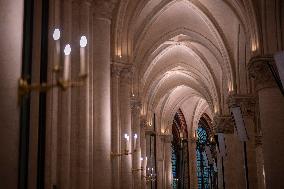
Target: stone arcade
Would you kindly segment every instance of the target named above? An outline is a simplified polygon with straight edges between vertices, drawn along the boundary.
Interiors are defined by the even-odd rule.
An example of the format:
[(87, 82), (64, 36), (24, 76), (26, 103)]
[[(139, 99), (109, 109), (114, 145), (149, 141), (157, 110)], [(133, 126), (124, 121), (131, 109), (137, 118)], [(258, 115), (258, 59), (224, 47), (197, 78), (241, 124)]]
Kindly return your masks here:
[(280, 0), (0, 0), (0, 144), (0, 189), (185, 189), (284, 189), (284, 90), (274, 58), (275, 54), (284, 50), (284, 1)]

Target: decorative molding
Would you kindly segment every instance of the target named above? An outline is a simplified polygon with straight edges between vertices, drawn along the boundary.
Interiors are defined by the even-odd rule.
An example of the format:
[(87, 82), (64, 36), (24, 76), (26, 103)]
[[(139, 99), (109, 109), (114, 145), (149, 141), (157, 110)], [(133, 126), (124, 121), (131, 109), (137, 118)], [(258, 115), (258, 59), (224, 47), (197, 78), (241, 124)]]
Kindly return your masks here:
[(214, 127), (216, 133), (233, 134), (234, 132), (234, 123), (231, 117), (232, 116), (218, 116), (214, 117), (213, 123)]
[(117, 1), (118, 0), (94, 0), (93, 4), (93, 8), (94, 14), (96, 18), (102, 18), (111, 20), (112, 18), (113, 11), (116, 5)]
[(255, 111), (256, 99), (254, 96), (246, 95), (230, 95), (228, 99), (228, 103), (229, 107), (232, 107), (237, 106), (241, 107), (241, 110), (244, 116), (253, 116), (255, 115)]
[(254, 78), (257, 92), (258, 91), (261, 90), (265, 88), (272, 88), (277, 87), (275, 80), (271, 71), (271, 68), (275, 66), (275, 62), (273, 57), (269, 55), (266, 56), (260, 56), (252, 57), (249, 62), (248, 66), (248, 70), (250, 75), (250, 77)]

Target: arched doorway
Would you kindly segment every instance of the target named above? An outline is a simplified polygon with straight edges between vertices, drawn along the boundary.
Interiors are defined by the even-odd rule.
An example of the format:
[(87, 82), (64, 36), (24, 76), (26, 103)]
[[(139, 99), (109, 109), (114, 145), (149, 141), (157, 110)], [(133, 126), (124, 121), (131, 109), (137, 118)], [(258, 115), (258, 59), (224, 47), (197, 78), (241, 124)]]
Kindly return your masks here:
[(189, 165), (188, 146), (188, 136), (187, 127), (184, 116), (181, 110), (179, 109), (177, 113), (175, 115), (174, 120), (172, 126), (173, 141), (172, 142), (172, 171), (173, 181), (172, 188), (175, 189), (188, 189), (189, 187), (189, 173), (188, 169)]

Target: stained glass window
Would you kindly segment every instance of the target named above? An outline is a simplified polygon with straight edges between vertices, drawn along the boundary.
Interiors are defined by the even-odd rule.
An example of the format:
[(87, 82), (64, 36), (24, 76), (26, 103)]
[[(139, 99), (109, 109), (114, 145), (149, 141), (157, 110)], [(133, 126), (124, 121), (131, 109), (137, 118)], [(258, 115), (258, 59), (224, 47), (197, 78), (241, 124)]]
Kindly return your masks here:
[(198, 139), (198, 143), (203, 144), (205, 144), (207, 141), (207, 135), (206, 130), (202, 127), (198, 127), (197, 132)]
[(175, 148), (172, 144), (172, 160), (171, 158), (172, 163), (172, 167), (173, 183), (173, 189), (177, 189), (178, 187), (177, 172), (178, 171), (177, 168), (177, 157), (176, 153), (177, 153)]
[(188, 141), (187, 137), (188, 137), (187, 127), (184, 116), (180, 109), (179, 109), (174, 118), (172, 129), (173, 138), (172, 143), (172, 178), (173, 178), (172, 183), (172, 188), (175, 189), (188, 189), (190, 185), (189, 180), (190, 182), (189, 175), (189, 171), (188, 167), (189, 167), (188, 146)]
[(198, 127), (197, 132), (197, 138), (198, 136), (196, 153), (197, 157), (197, 169), (198, 185), (198, 189), (210, 189), (210, 185), (209, 181), (210, 175), (210, 167), (208, 164), (207, 155), (206, 157), (205, 149), (206, 143), (207, 145), (208, 136), (205, 129), (202, 127)]

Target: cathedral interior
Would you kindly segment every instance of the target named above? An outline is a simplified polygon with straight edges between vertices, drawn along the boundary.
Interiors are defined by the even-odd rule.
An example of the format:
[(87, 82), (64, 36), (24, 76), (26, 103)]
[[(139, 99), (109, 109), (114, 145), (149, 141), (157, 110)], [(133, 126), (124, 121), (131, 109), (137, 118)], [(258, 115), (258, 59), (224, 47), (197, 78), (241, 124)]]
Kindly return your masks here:
[(284, 0), (0, 0), (0, 189), (284, 189)]

